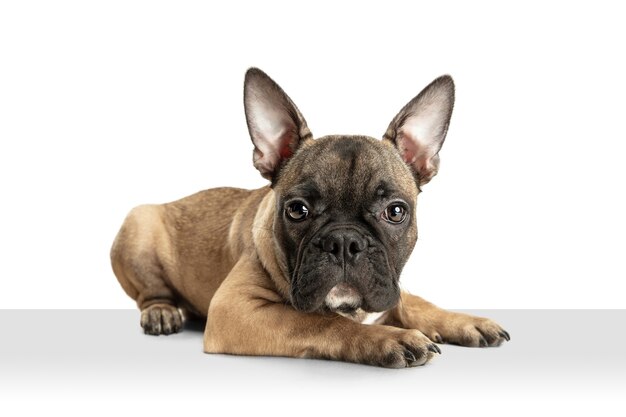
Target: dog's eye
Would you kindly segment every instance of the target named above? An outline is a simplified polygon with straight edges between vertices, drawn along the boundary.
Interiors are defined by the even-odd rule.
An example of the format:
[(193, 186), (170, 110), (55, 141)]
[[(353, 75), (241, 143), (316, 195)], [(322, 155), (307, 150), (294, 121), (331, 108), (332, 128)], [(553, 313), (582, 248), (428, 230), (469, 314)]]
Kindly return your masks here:
[(305, 220), (308, 216), (309, 212), (308, 208), (303, 204), (299, 202), (296, 202), (289, 205), (286, 209), (286, 213), (288, 218), (293, 221), (301, 221)]
[(390, 223), (397, 224), (401, 223), (405, 220), (407, 212), (406, 208), (400, 204), (395, 203), (388, 206), (383, 213), (382, 217), (386, 221)]

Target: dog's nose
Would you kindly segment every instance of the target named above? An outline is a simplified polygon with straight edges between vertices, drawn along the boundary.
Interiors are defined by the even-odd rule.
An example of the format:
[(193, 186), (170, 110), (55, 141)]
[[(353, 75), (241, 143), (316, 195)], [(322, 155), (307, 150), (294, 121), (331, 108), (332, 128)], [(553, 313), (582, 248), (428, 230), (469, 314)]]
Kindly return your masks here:
[(367, 242), (363, 236), (356, 231), (352, 230), (343, 230), (339, 229), (331, 232), (321, 240), (321, 246), (322, 250), (335, 256), (338, 260), (346, 262), (353, 262), (357, 260), (359, 256), (367, 247)]

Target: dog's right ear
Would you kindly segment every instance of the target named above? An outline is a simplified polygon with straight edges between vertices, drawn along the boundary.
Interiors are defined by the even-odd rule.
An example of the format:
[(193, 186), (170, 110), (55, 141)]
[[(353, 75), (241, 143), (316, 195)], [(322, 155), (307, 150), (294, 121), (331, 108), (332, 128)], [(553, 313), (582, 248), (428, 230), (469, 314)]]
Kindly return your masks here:
[(293, 102), (271, 78), (258, 68), (250, 68), (246, 73), (244, 87), (244, 101), (245, 111), (248, 128), (254, 147), (253, 161), (256, 169), (266, 178), (273, 181), (284, 162), (290, 158), (304, 141), (312, 138), (312, 134), (308, 128), (305, 120)]

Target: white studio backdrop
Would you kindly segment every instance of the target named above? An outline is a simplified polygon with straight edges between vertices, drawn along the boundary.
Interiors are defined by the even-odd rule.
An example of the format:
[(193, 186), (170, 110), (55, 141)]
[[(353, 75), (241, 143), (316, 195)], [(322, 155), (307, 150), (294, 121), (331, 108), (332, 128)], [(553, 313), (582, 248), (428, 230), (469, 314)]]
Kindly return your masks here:
[(602, 2), (371, 2), (172, 2), (130, 0), (99, 2), (0, 2), (0, 248), (1, 252), (0, 308), (132, 308), (135, 304), (124, 295), (110, 269), (108, 255), (111, 242), (128, 210), (137, 204), (167, 202), (206, 188), (226, 185), (255, 188), (266, 184), (251, 165), (252, 148), (245, 124), (242, 101), (243, 72), (252, 65), (262, 68), (282, 86), (302, 110), (315, 136), (337, 133), (381, 136), (395, 113), (435, 77), (447, 72), (456, 79), (457, 101), (438, 176), (425, 187), (418, 204), (419, 242), (403, 276), (404, 287), (442, 306), (452, 308), (626, 308), (621, 286), (626, 274), (624, 258), (626, 154), (624, 121), (626, 88), (623, 43), (626, 33), (618, 3)]

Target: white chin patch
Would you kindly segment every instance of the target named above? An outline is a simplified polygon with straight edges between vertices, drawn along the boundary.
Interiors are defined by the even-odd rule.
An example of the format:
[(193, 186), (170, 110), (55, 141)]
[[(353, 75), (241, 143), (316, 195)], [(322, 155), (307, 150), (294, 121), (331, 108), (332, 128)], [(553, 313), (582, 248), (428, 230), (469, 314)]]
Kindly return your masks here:
[(351, 306), (357, 309), (361, 304), (362, 298), (359, 292), (352, 286), (346, 283), (339, 283), (330, 290), (325, 299), (325, 303), (328, 308), (332, 310), (335, 310), (343, 306), (344, 307)]
[(367, 313), (363, 312), (364, 313), (360, 318), (359, 316), (359, 321), (364, 324), (377, 324), (383, 322), (386, 317), (386, 311), (382, 311), (384, 312)]
[(359, 308), (362, 303), (362, 296), (354, 287), (344, 283), (340, 283), (331, 289), (325, 299), (325, 305), (331, 310), (340, 315), (360, 323), (367, 324), (376, 324), (384, 322), (388, 312), (381, 312), (369, 313)]

